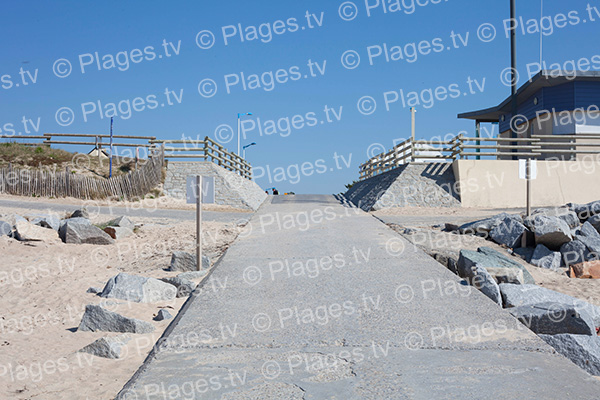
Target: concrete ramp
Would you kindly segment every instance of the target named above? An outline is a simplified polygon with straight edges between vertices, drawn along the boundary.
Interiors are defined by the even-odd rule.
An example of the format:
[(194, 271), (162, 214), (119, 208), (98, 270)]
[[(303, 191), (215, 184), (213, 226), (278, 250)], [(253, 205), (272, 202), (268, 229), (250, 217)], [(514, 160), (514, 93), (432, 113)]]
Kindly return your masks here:
[(267, 198), (267, 194), (254, 182), (241, 177), (237, 174), (217, 165), (212, 162), (175, 162), (169, 161), (167, 165), (166, 176), (164, 186), (164, 191), (170, 196), (176, 198), (186, 198), (186, 182), (187, 176), (194, 175), (198, 175), (215, 177), (215, 200), (216, 204), (227, 205), (242, 209), (257, 210), (262, 203)]
[(332, 400), (397, 399), (476, 399), (480, 400), (599, 399), (600, 382), (560, 355), (506, 311), (376, 219), (359, 209), (342, 205), (333, 196), (299, 195), (295, 196), (276, 196), (259, 209), (250, 221), (245, 232), (231, 246), (204, 283), (197, 288), (142, 367), (119, 394), (118, 400), (215, 399), (239, 400), (326, 399)]
[(460, 199), (457, 193), (456, 183), (451, 163), (411, 163), (357, 183), (349, 190), (344, 195), (348, 200), (365, 211), (377, 210), (388, 207), (461, 207)]

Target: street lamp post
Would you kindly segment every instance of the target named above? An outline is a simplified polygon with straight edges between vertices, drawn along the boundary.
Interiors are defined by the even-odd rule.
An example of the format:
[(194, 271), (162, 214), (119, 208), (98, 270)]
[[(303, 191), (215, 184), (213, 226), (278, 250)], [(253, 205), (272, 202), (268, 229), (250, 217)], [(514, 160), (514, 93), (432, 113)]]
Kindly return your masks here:
[(250, 112), (247, 113), (238, 113), (237, 116), (238, 120), (237, 129), (237, 153), (236, 153), (239, 157), (240, 153), (240, 133), (241, 119), (240, 119), (242, 116), (251, 115), (253, 114)]
[(256, 145), (256, 144), (257, 143), (253, 142), (247, 145), (243, 146), (242, 150), (243, 152), (243, 157), (242, 157), (245, 161), (246, 157), (245, 155), (246, 149), (246, 148)]

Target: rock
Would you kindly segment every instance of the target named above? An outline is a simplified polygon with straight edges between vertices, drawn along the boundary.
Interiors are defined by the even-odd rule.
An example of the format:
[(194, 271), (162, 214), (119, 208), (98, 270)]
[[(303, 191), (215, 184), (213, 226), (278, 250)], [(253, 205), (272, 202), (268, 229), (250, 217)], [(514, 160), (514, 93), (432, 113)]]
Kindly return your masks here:
[(89, 219), (89, 212), (84, 208), (85, 209), (80, 209), (73, 212), (69, 218), (71, 219), (74, 218), (82, 218)]
[(461, 250), (457, 264), (457, 268), (459, 275), (483, 293), (493, 301), (500, 305), (502, 304), (498, 285), (494, 279), (478, 261), (486, 260), (485, 256), (480, 253), (467, 250)]
[(591, 258), (591, 254), (586, 245), (582, 241), (575, 239), (561, 246), (560, 250), (562, 262), (562, 266), (563, 265), (567, 267), (574, 264), (578, 264), (588, 260)]
[(86, 293), (99, 294), (102, 292), (102, 288), (94, 287), (89, 287), (86, 292)]
[(550, 250), (544, 245), (541, 244), (536, 247), (530, 263), (538, 267), (554, 270), (558, 270), (561, 265), (561, 252), (554, 252)]
[(147, 303), (173, 300), (177, 293), (177, 289), (172, 285), (161, 281), (157, 279), (131, 275), (124, 273), (121, 273), (109, 279), (100, 296), (106, 298), (114, 298), (141, 303)]
[[(186, 252), (180, 251), (173, 252), (170, 267), (170, 271), (196, 271), (196, 256)], [(202, 269), (206, 269), (210, 268), (210, 259), (204, 255), (202, 258)]]
[(177, 292), (176, 296), (177, 298), (189, 296), (195, 288), (196, 284), (189, 280), (179, 277), (171, 277), (167, 278), (160, 279), (164, 282), (171, 284), (177, 288)]
[(583, 205), (579, 204), (569, 204), (570, 208), (577, 214), (580, 220), (584, 221), (595, 215), (600, 214), (600, 201), (594, 201)]
[(571, 305), (560, 303), (545, 302), (533, 305), (510, 308), (509, 312), (536, 334), (562, 334), (566, 333), (588, 335), (596, 335), (596, 328), (592, 318), (585, 310), (579, 311)]
[(535, 285), (523, 284), (525, 285), (505, 284), (500, 284), (499, 286), (505, 308), (524, 306), (529, 306), (537, 304), (550, 302), (555, 303), (560, 303), (576, 307), (579, 312), (585, 311), (593, 318), (595, 327), (600, 327), (600, 308), (587, 302), (552, 290)]
[(94, 332), (101, 331), (131, 333), (149, 333), (154, 331), (154, 326), (147, 322), (132, 318), (128, 318), (114, 312), (109, 311), (98, 305), (86, 305), (85, 312), (77, 330)]
[(32, 223), (35, 225), (41, 226), (47, 228), (54, 229), (52, 230), (58, 231), (60, 226), (60, 222), (61, 222), (59, 217), (55, 215), (41, 215), (43, 216), (38, 216), (33, 219)]
[(522, 218), (518, 215), (512, 215), (505, 213), (501, 213), (501, 214), (488, 218), (468, 223), (461, 225), (458, 229), (461, 234), (478, 234), (476, 235), (487, 237), (490, 231), (500, 223), (504, 219), (508, 218), (513, 219), (517, 222), (522, 223)]
[(583, 236), (600, 240), (600, 234), (596, 229), (590, 222), (586, 221), (581, 227), (580, 229), (580, 233), (579, 234)]
[(496, 264), (504, 268), (514, 268), (518, 269), (522, 271), (523, 279), (523, 284), (535, 284), (535, 281), (533, 277), (522, 264), (509, 258), (501, 253), (489, 247), (485, 246), (478, 248), (478, 252), (482, 253), (490, 257), (493, 257)]
[(112, 220), (107, 223), (107, 226), (114, 227), (127, 228), (133, 231), (135, 227), (135, 224), (126, 216), (121, 216), (117, 218)]
[(521, 247), (513, 249), (513, 253), (518, 256), (520, 257), (527, 262), (530, 263), (532, 257), (534, 252), (534, 248), (530, 247)]
[(106, 245), (113, 244), (114, 240), (106, 233), (99, 228), (87, 222), (83, 222), (80, 218), (75, 219), (67, 219), (61, 225), (59, 232), (60, 237), (65, 243), (84, 244)]
[(539, 335), (543, 340), (551, 346), (559, 353), (589, 373), (596, 376), (600, 376), (600, 337), (596, 336), (562, 334), (557, 335)]
[(569, 242), (572, 238), (570, 229), (566, 222), (556, 217), (536, 216), (534, 219), (534, 226), (533, 230), (535, 235), (536, 244), (543, 244), (549, 249), (558, 251), (563, 244)]
[(490, 238), (497, 243), (512, 248), (520, 247), (521, 238), (526, 229), (524, 225), (513, 218), (504, 218), (489, 233)]
[(208, 274), (208, 270), (203, 270), (199, 271), (190, 271), (181, 273), (176, 276), (179, 278), (190, 280), (202, 279), (203, 278)]
[(514, 268), (498, 267), (487, 267), (486, 270), (494, 279), (498, 283), (506, 283), (523, 284), (524, 279), (522, 270)]
[(446, 223), (444, 224), (444, 228), (443, 230), (447, 232), (454, 232), (459, 231), (459, 226), (455, 224), (450, 223)]
[(122, 335), (115, 337), (104, 337), (99, 339), (79, 350), (79, 352), (83, 352), (95, 355), (95, 356), (112, 359), (120, 359), (124, 354), (123, 347), (130, 339), (128, 335)]
[(456, 265), (458, 257), (453, 254), (455, 252), (437, 252), (429, 251), (428, 254), (441, 264), (445, 266), (452, 272), (458, 276), (457, 266)]
[(0, 221), (0, 236), (12, 236), (12, 226), (8, 223), (4, 221)]
[(154, 318), (155, 321), (159, 321), (166, 320), (174, 318), (173, 317), (167, 310), (163, 309), (161, 309)]
[(537, 209), (532, 212), (531, 216), (524, 219), (524, 223), (531, 231), (534, 227), (534, 223), (536, 216), (556, 217), (566, 222), (570, 228), (575, 228), (580, 225), (580, 221), (576, 213), (567, 207), (556, 207), (554, 208), (545, 208)]
[(58, 233), (54, 230), (35, 225), (25, 220), (20, 220), (15, 225), (15, 231), (14, 235), (17, 240), (24, 241), (33, 241), (54, 242), (58, 242)]
[(592, 279), (600, 279), (600, 260), (596, 260), (594, 261), (584, 262), (579, 264), (571, 265), (569, 275), (571, 278)]
[(598, 231), (600, 232), (600, 215), (595, 215), (591, 217), (586, 221), (588, 222)]
[(109, 226), (104, 229), (104, 230), (110, 237), (116, 240), (122, 239), (132, 235), (133, 234), (133, 230), (126, 227)]
[(591, 253), (588, 257), (597, 258), (600, 256), (600, 239), (592, 236), (591, 236), (578, 235), (574, 238), (582, 242)]

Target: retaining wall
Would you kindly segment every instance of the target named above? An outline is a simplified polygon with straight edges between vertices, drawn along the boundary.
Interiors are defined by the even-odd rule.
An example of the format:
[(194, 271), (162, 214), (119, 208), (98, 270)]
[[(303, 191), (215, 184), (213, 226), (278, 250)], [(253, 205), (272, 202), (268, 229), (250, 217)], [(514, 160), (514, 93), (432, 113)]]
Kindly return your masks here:
[(388, 207), (461, 207), (460, 199), (456, 191), (456, 184), (451, 163), (432, 162), (434, 163), (409, 163), (387, 172), (359, 182), (346, 192), (344, 196), (355, 205), (366, 211), (376, 210)]
[[(457, 160), (453, 162), (454, 172), (460, 185), (460, 194), (463, 207), (507, 208), (526, 207), (526, 180), (519, 179), (519, 165), (518, 160)], [(554, 206), (560, 206), (570, 202), (577, 203), (586, 203), (600, 199), (600, 164), (596, 157), (592, 158), (588, 156), (587, 160), (570, 161), (554, 160), (543, 160), (537, 161), (537, 178), (531, 181), (531, 199), (533, 207)]]
[(238, 208), (256, 210), (268, 196), (254, 181), (246, 179), (211, 162), (179, 162), (167, 161), (166, 177), (163, 189), (167, 195), (176, 198), (186, 198), (186, 184), (187, 176), (194, 175), (211, 176), (215, 178), (215, 204), (232, 206)]

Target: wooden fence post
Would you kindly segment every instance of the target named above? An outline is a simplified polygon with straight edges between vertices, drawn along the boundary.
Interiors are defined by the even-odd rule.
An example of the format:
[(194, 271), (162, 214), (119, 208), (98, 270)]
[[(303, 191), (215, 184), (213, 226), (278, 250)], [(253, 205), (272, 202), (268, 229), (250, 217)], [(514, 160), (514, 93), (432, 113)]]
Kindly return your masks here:
[(66, 179), (65, 177), (66, 191), (65, 196), (68, 197), (70, 192), (70, 172), (69, 167), (67, 164), (65, 171)]

